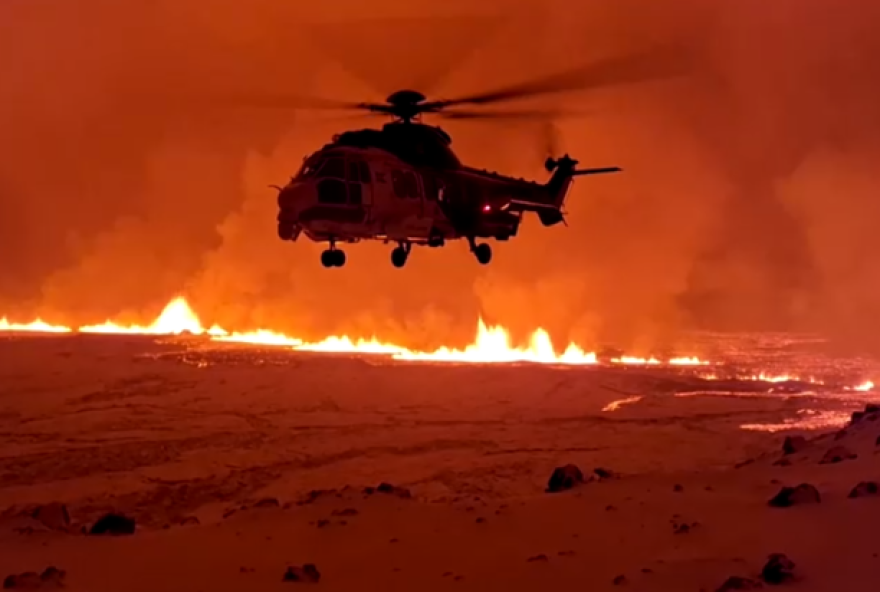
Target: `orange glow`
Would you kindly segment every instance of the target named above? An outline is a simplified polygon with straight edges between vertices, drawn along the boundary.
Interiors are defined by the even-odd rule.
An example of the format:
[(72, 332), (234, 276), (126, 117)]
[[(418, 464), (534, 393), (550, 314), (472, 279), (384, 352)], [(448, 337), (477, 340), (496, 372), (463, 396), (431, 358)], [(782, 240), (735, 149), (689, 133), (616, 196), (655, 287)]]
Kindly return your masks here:
[[(264, 329), (246, 332), (231, 332), (215, 325), (205, 330), (198, 316), (183, 297), (177, 297), (166, 306), (154, 322), (147, 326), (133, 325), (122, 325), (110, 320), (100, 324), (75, 328), (49, 324), (39, 319), (27, 324), (9, 322), (5, 317), (0, 319), (0, 332), (55, 333), (81, 333), (115, 335), (190, 335), (206, 337), (212, 341), (267, 346), (288, 347), (298, 351), (389, 356), (395, 360), (419, 362), (472, 363), (516, 363), (521, 362), (558, 365), (589, 366), (601, 364), (598, 356), (572, 343), (559, 355), (548, 333), (542, 329), (535, 330), (526, 345), (518, 346), (512, 343), (507, 329), (501, 326), (489, 326), (480, 318), (474, 341), (463, 349), (443, 347), (431, 352), (419, 352), (373, 337), (369, 339), (354, 339), (348, 336), (330, 336), (318, 342), (307, 342), (299, 338)], [(712, 363), (695, 357), (676, 357), (665, 359), (649, 357), (621, 356), (607, 361), (612, 365), (646, 366), (704, 367)], [(796, 381), (822, 385), (820, 380), (793, 375), (761, 372), (753, 375), (737, 375), (730, 379), (776, 383)], [(874, 382), (866, 381), (856, 386), (844, 387), (845, 390), (866, 392), (874, 390)], [(696, 375), (707, 380), (719, 380), (718, 374), (701, 372)], [(612, 410), (631, 401), (625, 400), (607, 410)]]
[[(220, 342), (289, 347), (299, 351), (388, 355), (397, 360), (464, 363), (500, 363), (523, 362), (566, 365), (594, 365), (599, 363), (597, 356), (572, 343), (561, 354), (557, 353), (547, 332), (540, 328), (533, 333), (527, 345), (520, 347), (511, 343), (509, 332), (502, 326), (488, 326), (480, 319), (474, 342), (462, 350), (442, 347), (432, 352), (417, 352), (395, 344), (384, 342), (375, 337), (368, 339), (353, 339), (348, 336), (332, 336), (318, 342), (310, 343), (298, 338), (263, 329), (247, 332), (230, 332), (216, 325), (205, 330), (198, 316), (183, 298), (179, 297), (171, 301), (152, 324), (144, 326), (136, 325), (122, 325), (110, 320), (100, 324), (74, 328), (50, 325), (41, 321), (25, 325), (0, 321), (0, 331), (57, 332), (72, 332), (96, 334), (153, 335), (178, 335), (187, 334), (207, 337)], [(626, 356), (610, 360), (611, 364), (640, 366), (651, 365), (699, 366), (709, 363), (694, 357), (679, 357), (663, 361), (658, 359)]]
[(69, 333), (73, 330), (68, 327), (51, 325), (39, 319), (32, 322), (24, 324), (18, 323), (10, 323), (5, 316), (0, 319), (0, 332), (19, 332), (42, 333)]

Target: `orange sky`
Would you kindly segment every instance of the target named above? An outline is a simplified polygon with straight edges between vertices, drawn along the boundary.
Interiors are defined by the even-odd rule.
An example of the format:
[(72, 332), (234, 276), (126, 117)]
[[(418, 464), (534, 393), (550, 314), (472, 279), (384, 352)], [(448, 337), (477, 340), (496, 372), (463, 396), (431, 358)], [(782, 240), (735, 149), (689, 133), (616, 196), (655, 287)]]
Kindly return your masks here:
[[(229, 326), (272, 326), (308, 336), (344, 332), (375, 333), (419, 346), (468, 340), (480, 313), (521, 333), (543, 324), (557, 340), (638, 347), (673, 341), (680, 330), (697, 324), (725, 328), (814, 328), (880, 350), (880, 340), (868, 321), (880, 314), (880, 269), (872, 259), (878, 245), (880, 121), (880, 46), (872, 29), (880, 10), (869, 0), (791, 0), (712, 3), (698, 0), (532, 3), (490, 0), (475, 14), (472, 2), (335, 2), (321, 14), (282, 0), (37, 1), (9, 0), (0, 4), (0, 128), (4, 133), (0, 151), (0, 313), (87, 323), (115, 317), (149, 321), (169, 298), (182, 290), (205, 319)], [(588, 166), (621, 165), (625, 174), (579, 181), (568, 204), (570, 226), (545, 229), (530, 218), (515, 241), (499, 245), (490, 267), (479, 267), (462, 243), (438, 250), (417, 249), (405, 270), (391, 268), (387, 245), (350, 246), (346, 269), (325, 271), (317, 260), (322, 245), (281, 243), (275, 236), (275, 194), (265, 186), (286, 181), (302, 158), (351, 121), (321, 121), (311, 114), (273, 111), (225, 112), (180, 100), (191, 91), (208, 97), (226, 91), (310, 93), (356, 100), (380, 99), (402, 85), (427, 84), (431, 93), (453, 95), (516, 81), (660, 41), (683, 40), (690, 42), (698, 66), (690, 80), (566, 96), (558, 103), (589, 109), (596, 115), (562, 125), (564, 146)], [(449, 124), (457, 152), (471, 164), (542, 178), (539, 135), (528, 126)], [(412, 17), (403, 24), (370, 25), (362, 19), (395, 15)]]

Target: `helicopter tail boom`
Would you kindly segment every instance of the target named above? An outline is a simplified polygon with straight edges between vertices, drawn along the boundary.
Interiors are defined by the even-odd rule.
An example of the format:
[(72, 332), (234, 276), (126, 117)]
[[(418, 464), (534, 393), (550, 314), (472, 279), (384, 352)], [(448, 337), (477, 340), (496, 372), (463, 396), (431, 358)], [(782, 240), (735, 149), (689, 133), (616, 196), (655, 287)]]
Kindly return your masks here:
[(584, 169), (576, 169), (577, 161), (566, 155), (559, 159), (548, 158), (545, 164), (546, 169), (554, 174), (544, 187), (546, 198), (539, 201), (518, 201), (512, 205), (523, 211), (533, 211), (537, 213), (539, 218), (544, 226), (551, 226), (564, 221), (562, 210), (569, 191), (575, 177), (588, 175), (612, 173), (621, 171), (620, 167), (607, 167)]

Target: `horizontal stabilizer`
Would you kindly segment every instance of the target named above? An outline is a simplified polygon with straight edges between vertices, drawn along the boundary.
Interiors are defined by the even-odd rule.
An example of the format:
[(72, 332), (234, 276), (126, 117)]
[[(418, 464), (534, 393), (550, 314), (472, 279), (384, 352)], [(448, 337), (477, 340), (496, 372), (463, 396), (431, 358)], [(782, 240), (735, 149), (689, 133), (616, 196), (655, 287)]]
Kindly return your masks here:
[(504, 208), (505, 209), (516, 211), (528, 211), (551, 210), (557, 210), (558, 207), (550, 203), (515, 199), (509, 201)]
[(618, 167), (605, 167), (601, 168), (596, 168), (577, 170), (573, 171), (572, 175), (576, 176), (598, 174), (612, 173), (616, 172), (620, 172), (623, 170)]

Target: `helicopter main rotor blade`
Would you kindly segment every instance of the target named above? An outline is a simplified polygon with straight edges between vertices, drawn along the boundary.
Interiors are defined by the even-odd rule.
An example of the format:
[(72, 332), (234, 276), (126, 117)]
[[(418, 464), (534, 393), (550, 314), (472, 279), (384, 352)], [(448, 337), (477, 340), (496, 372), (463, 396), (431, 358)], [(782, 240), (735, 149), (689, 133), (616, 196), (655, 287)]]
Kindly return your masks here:
[(687, 73), (690, 61), (689, 56), (681, 46), (666, 46), (648, 51), (609, 58), (584, 66), (536, 80), (522, 83), (491, 91), (450, 100), (433, 101), (422, 105), (428, 110), (436, 110), (459, 105), (483, 105), (533, 97), (541, 95), (582, 90), (592, 90), (617, 85), (669, 78)]
[(468, 110), (438, 111), (430, 114), (441, 118), (453, 120), (501, 120), (546, 121), (560, 119), (588, 116), (592, 114), (587, 111), (568, 111), (556, 109), (535, 109), (533, 110), (490, 111)]
[(210, 98), (211, 103), (217, 106), (231, 107), (254, 108), (297, 109), (308, 110), (351, 110), (368, 108), (370, 104), (343, 101), (303, 95), (266, 93), (235, 93), (231, 94), (215, 95)]

